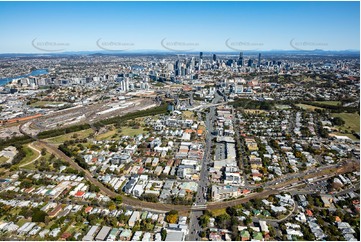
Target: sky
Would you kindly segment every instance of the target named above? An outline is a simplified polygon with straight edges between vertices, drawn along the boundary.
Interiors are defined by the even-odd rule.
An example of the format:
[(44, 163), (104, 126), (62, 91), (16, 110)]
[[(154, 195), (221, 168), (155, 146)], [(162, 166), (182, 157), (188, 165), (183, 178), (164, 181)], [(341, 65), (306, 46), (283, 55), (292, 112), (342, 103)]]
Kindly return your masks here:
[(360, 40), (360, 2), (0, 2), (0, 34), (1, 38), (0, 53), (43, 53), (47, 52), (121, 50), (135, 51), (146, 50), (212, 51), (275, 50), (292, 50), (296, 49), (307, 50), (317, 49), (330, 50), (359, 50)]

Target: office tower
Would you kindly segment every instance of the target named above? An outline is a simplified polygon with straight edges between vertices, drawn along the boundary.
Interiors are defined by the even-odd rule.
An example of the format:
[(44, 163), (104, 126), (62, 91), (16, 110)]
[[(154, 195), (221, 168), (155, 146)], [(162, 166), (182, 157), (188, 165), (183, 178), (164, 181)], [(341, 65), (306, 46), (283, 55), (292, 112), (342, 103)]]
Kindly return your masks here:
[(261, 53), (259, 53), (258, 58), (258, 67), (260, 67), (261, 61)]
[(125, 80), (125, 90), (126, 92), (129, 91), (129, 80), (127, 77)]
[(240, 52), (239, 58), (237, 62), (238, 67), (239, 66), (243, 66), (244, 62), (243, 61), (243, 52)]
[(202, 61), (203, 57), (203, 52), (200, 52), (200, 58)]
[(216, 61), (216, 54), (213, 54), (213, 61)]
[(175, 76), (179, 76), (180, 70), (180, 63), (178, 59), (175, 64)]
[(173, 71), (174, 69), (174, 65), (170, 63), (167, 65), (169, 71)]
[(248, 67), (252, 67), (253, 63), (253, 61), (254, 60), (250, 59), (248, 61)]
[(195, 59), (193, 56), (190, 61), (190, 63), (189, 68), (193, 70), (195, 66)]
[(227, 59), (226, 65), (228, 66), (232, 66), (233, 62), (232, 58), (231, 60), (230, 58), (228, 61)]

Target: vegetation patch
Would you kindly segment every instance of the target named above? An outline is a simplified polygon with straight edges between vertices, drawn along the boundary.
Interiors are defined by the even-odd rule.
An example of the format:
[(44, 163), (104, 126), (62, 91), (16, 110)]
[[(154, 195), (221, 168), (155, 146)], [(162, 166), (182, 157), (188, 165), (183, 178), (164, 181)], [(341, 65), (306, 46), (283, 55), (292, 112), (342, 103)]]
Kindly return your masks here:
[(236, 99), (232, 102), (228, 104), (235, 106), (234, 107), (236, 108), (251, 109), (272, 110), (275, 106), (275, 105), (274, 101), (259, 101), (248, 99), (240, 98), (242, 99)]
[(332, 113), (332, 116), (341, 118), (345, 123), (343, 125), (339, 126), (341, 130), (343, 130), (351, 132), (360, 132), (360, 115), (357, 113)]
[(215, 217), (220, 216), (218, 215), (226, 214), (226, 209), (224, 208), (220, 208), (222, 209), (217, 209), (211, 210), (212, 215)]
[(7, 157), (1, 156), (0, 159), (0, 164), (4, 163), (9, 159)]
[(90, 135), (94, 133), (95, 132), (91, 129), (87, 129), (85, 130), (79, 131), (70, 133), (63, 135), (58, 136), (47, 139), (48, 142), (56, 144), (60, 144), (68, 140), (73, 139), (82, 139), (86, 138)]
[(306, 104), (296, 104), (295, 106), (299, 107), (305, 110), (315, 111), (315, 109), (319, 109), (323, 110), (321, 109), (324, 109), (319, 107)]
[(340, 101), (316, 101), (313, 103), (320, 104), (321, 104), (333, 106), (338, 106), (342, 104)]
[(135, 136), (141, 134), (147, 133), (147, 132), (146, 130), (145, 132), (143, 127), (139, 127), (135, 129), (135, 128), (127, 126), (121, 128), (121, 135), (124, 136)]

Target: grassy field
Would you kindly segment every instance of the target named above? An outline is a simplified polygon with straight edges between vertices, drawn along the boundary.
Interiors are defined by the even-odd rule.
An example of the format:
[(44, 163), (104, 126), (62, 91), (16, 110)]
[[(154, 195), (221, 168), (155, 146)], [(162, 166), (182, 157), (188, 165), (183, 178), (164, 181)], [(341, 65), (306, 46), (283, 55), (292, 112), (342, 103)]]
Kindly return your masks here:
[(54, 144), (60, 144), (64, 142), (65, 141), (72, 139), (74, 135), (77, 135), (77, 138), (80, 139), (87, 138), (89, 135), (94, 133), (95, 132), (91, 129), (86, 129), (81, 131), (69, 133), (64, 135), (56, 136), (57, 137), (48, 138), (47, 141)]
[(37, 158), (39, 154), (34, 150), (29, 147), (27, 146), (29, 145), (25, 145), (23, 146), (26, 156), (15, 166), (18, 166), (16, 167), (21, 166), (19, 165), (27, 163)]
[(324, 109), (322, 108), (310, 105), (304, 104), (296, 104), (296, 106), (306, 110), (314, 111), (316, 109)]
[(0, 159), (0, 164), (4, 163), (9, 159), (7, 157), (1, 156)]
[(147, 132), (146, 130), (145, 132), (143, 127), (141, 127), (138, 129), (132, 129), (134, 128), (127, 126), (123, 126), (125, 127), (122, 127), (121, 135), (124, 136), (133, 136), (145, 133), (147, 133)]
[(23, 166), (20, 168), (30, 170), (35, 170), (36, 169), (35, 162), (32, 162), (32, 163), (25, 165), (27, 166)]
[(222, 209), (218, 209), (210, 210), (212, 213), (214, 217), (221, 215), (226, 213), (226, 209), (224, 208), (220, 208)]
[(114, 135), (118, 133), (118, 130), (116, 129), (112, 130), (111, 130), (104, 133), (96, 136), (96, 140), (105, 140), (110, 138)]
[(322, 104), (334, 106), (337, 106), (341, 104), (341, 102), (339, 101), (316, 101), (313, 103)]
[(55, 105), (64, 104), (64, 102), (59, 102), (43, 101), (38, 101), (36, 102), (31, 104), (30, 106), (35, 107), (45, 107), (49, 105)]
[[(25, 166), (22, 166), (21, 168), (30, 170), (34, 170), (36, 169), (35, 162), (33, 162)], [(40, 157), (39, 160), (41, 160), (41, 157), (44, 157), (47, 162), (50, 159), (51, 153), (47, 152), (46, 153), (45, 155)], [(39, 147), (38, 149), (40, 150)], [(25, 164), (24, 162), (23, 164)], [(51, 165), (50, 163), (49, 165)]]
[(346, 123), (342, 126), (340, 126), (340, 129), (349, 131), (353, 130), (356, 132), (360, 132), (360, 118), (359, 114), (355, 113), (333, 113), (332, 116), (334, 117), (338, 117), (342, 118), (345, 122)]

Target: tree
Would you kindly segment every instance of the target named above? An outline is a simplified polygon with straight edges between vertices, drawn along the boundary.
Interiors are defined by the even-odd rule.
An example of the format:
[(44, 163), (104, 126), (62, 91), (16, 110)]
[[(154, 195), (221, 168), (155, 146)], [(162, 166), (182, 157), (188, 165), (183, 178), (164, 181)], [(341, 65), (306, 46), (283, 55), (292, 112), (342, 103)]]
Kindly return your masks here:
[(99, 192), (100, 191), (99, 187), (93, 184), (90, 184), (89, 189), (90, 192)]
[(46, 155), (47, 149), (46, 148), (42, 148), (41, 151), (41, 155), (44, 156)]
[(21, 182), (20, 187), (25, 188), (30, 188), (32, 186), (32, 182), (28, 179), (25, 179)]
[(330, 121), (334, 124), (332, 125), (340, 126), (345, 124), (345, 122), (342, 118), (338, 117), (335, 117)]
[(274, 238), (276, 235), (276, 231), (274, 227), (273, 226), (269, 226), (269, 234), (271, 238)]
[(296, 151), (295, 154), (296, 159), (297, 158), (301, 158), (302, 157), (302, 153), (300, 151)]
[(218, 216), (215, 219), (215, 220), (220, 227), (223, 228), (227, 228), (229, 224), (230, 220), (230, 216), (227, 214), (222, 214)]
[(37, 208), (35, 208), (34, 210), (33, 208), (32, 222), (45, 222), (45, 218), (47, 215), (47, 213)]
[(112, 211), (116, 209), (116, 205), (113, 201), (109, 201), (111, 202), (108, 202), (108, 208), (111, 212)]
[(206, 228), (210, 220), (210, 217), (208, 215), (204, 214), (200, 217), (199, 223), (202, 228)]
[(120, 204), (122, 203), (122, 197), (119, 195), (115, 197), (115, 201)]
[(174, 210), (170, 210), (172, 211), (169, 211), (166, 217), (166, 221), (169, 223), (176, 223), (178, 219), (178, 211)]
[(95, 225), (97, 222), (97, 217), (98, 219), (97, 215), (93, 214), (90, 214), (87, 219), (91, 225)]
[(251, 223), (252, 223), (252, 219), (251, 218), (247, 216), (246, 220), (245, 221), (245, 225), (247, 225)]
[(234, 207), (228, 207), (227, 206), (226, 211), (230, 216), (239, 216), (239, 214), (236, 208)]
[(163, 228), (161, 230), (161, 238), (163, 242), (166, 238), (167, 234), (167, 230)]
[(140, 198), (141, 200), (145, 200), (146, 201), (155, 203), (159, 202), (158, 196), (154, 194), (142, 194)]

